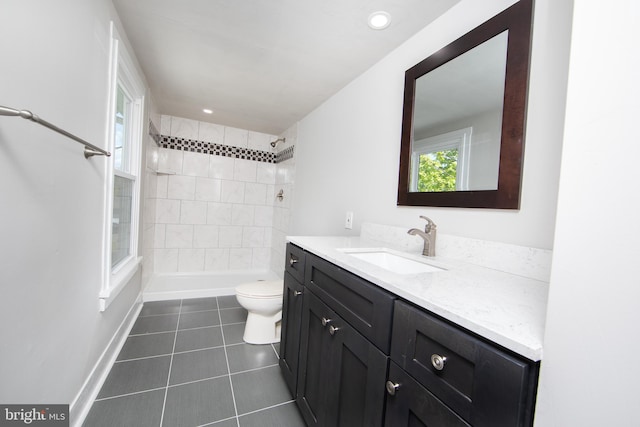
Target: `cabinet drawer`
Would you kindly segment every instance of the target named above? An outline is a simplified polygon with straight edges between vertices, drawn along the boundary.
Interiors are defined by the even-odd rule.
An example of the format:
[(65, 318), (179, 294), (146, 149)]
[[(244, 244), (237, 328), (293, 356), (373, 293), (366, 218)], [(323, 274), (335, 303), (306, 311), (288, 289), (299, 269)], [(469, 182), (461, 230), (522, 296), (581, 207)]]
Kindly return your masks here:
[(373, 284), (310, 253), (306, 253), (305, 265), (305, 285), (359, 332), (386, 354), (389, 354), (392, 314), (393, 316), (393, 303), (396, 297)]
[(388, 376), (390, 384), (396, 386), (396, 390), (391, 394), (387, 396), (386, 404), (385, 427), (424, 426), (461, 427), (471, 427), (448, 407), (400, 368), (395, 363), (391, 361)]
[(398, 300), (394, 312), (391, 358), (433, 394), (469, 423), (477, 427), (524, 426), (531, 425), (538, 365), (510, 354), (427, 312)]
[(285, 262), (285, 270), (295, 278), (298, 282), (302, 283), (304, 282), (305, 268), (305, 252), (300, 248), (290, 243), (288, 243), (286, 247)]

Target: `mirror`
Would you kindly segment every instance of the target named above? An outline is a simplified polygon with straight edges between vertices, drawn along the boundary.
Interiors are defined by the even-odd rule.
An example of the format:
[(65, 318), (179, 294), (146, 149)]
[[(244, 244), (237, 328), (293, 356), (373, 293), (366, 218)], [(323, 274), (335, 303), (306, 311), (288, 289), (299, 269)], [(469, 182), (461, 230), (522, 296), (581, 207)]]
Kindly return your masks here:
[(531, 30), (532, 0), (522, 0), (408, 70), (405, 75), (405, 86), (398, 196), (398, 205), (518, 209), (520, 198)]

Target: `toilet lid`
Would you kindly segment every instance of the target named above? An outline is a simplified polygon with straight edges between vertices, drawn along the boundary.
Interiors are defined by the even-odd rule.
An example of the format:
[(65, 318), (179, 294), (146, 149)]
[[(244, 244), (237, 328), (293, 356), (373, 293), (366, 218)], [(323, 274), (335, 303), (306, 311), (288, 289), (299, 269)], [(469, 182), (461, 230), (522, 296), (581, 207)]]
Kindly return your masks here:
[(242, 284), (236, 287), (236, 293), (241, 295), (259, 298), (282, 297), (283, 293), (283, 280), (275, 280), (273, 281), (259, 281)]

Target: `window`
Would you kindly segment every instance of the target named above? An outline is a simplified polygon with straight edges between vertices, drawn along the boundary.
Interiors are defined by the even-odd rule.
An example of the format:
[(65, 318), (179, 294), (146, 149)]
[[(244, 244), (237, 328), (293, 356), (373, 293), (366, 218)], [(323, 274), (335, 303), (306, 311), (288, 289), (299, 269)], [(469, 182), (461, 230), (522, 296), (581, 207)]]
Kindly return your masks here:
[(144, 86), (128, 54), (120, 42), (120, 38), (112, 22), (111, 29), (111, 72), (109, 112), (110, 121), (107, 134), (108, 142), (112, 155), (108, 161), (106, 185), (106, 206), (104, 278), (100, 296), (100, 309), (104, 311), (109, 304), (126, 285), (137, 271), (141, 260), (138, 256), (138, 242), (140, 194), (140, 172), (142, 137), (142, 126), (144, 114)]
[(467, 128), (415, 141), (413, 145), (411, 165), (411, 192), (440, 192), (468, 190), (470, 144), (472, 128)]
[(125, 261), (132, 255), (133, 238), (133, 220), (134, 191), (136, 187), (137, 177), (132, 172), (131, 162), (132, 152), (139, 144), (134, 139), (133, 127), (135, 123), (134, 117), (135, 105), (119, 81), (116, 90), (116, 107), (114, 117), (113, 184), (112, 227), (111, 252), (111, 268), (115, 268)]

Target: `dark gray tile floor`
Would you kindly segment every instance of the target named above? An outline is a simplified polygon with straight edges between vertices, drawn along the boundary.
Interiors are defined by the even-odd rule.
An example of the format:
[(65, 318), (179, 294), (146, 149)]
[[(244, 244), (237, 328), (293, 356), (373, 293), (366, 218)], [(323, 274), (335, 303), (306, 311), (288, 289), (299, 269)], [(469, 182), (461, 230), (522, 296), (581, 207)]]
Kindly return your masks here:
[(85, 427), (117, 426), (138, 427), (195, 427), (200, 426), (233, 427), (304, 427), (304, 423), (280, 373), (277, 354), (280, 345), (248, 345), (242, 339), (247, 312), (239, 306), (234, 295), (214, 298), (202, 298), (145, 303), (141, 312), (84, 423)]

